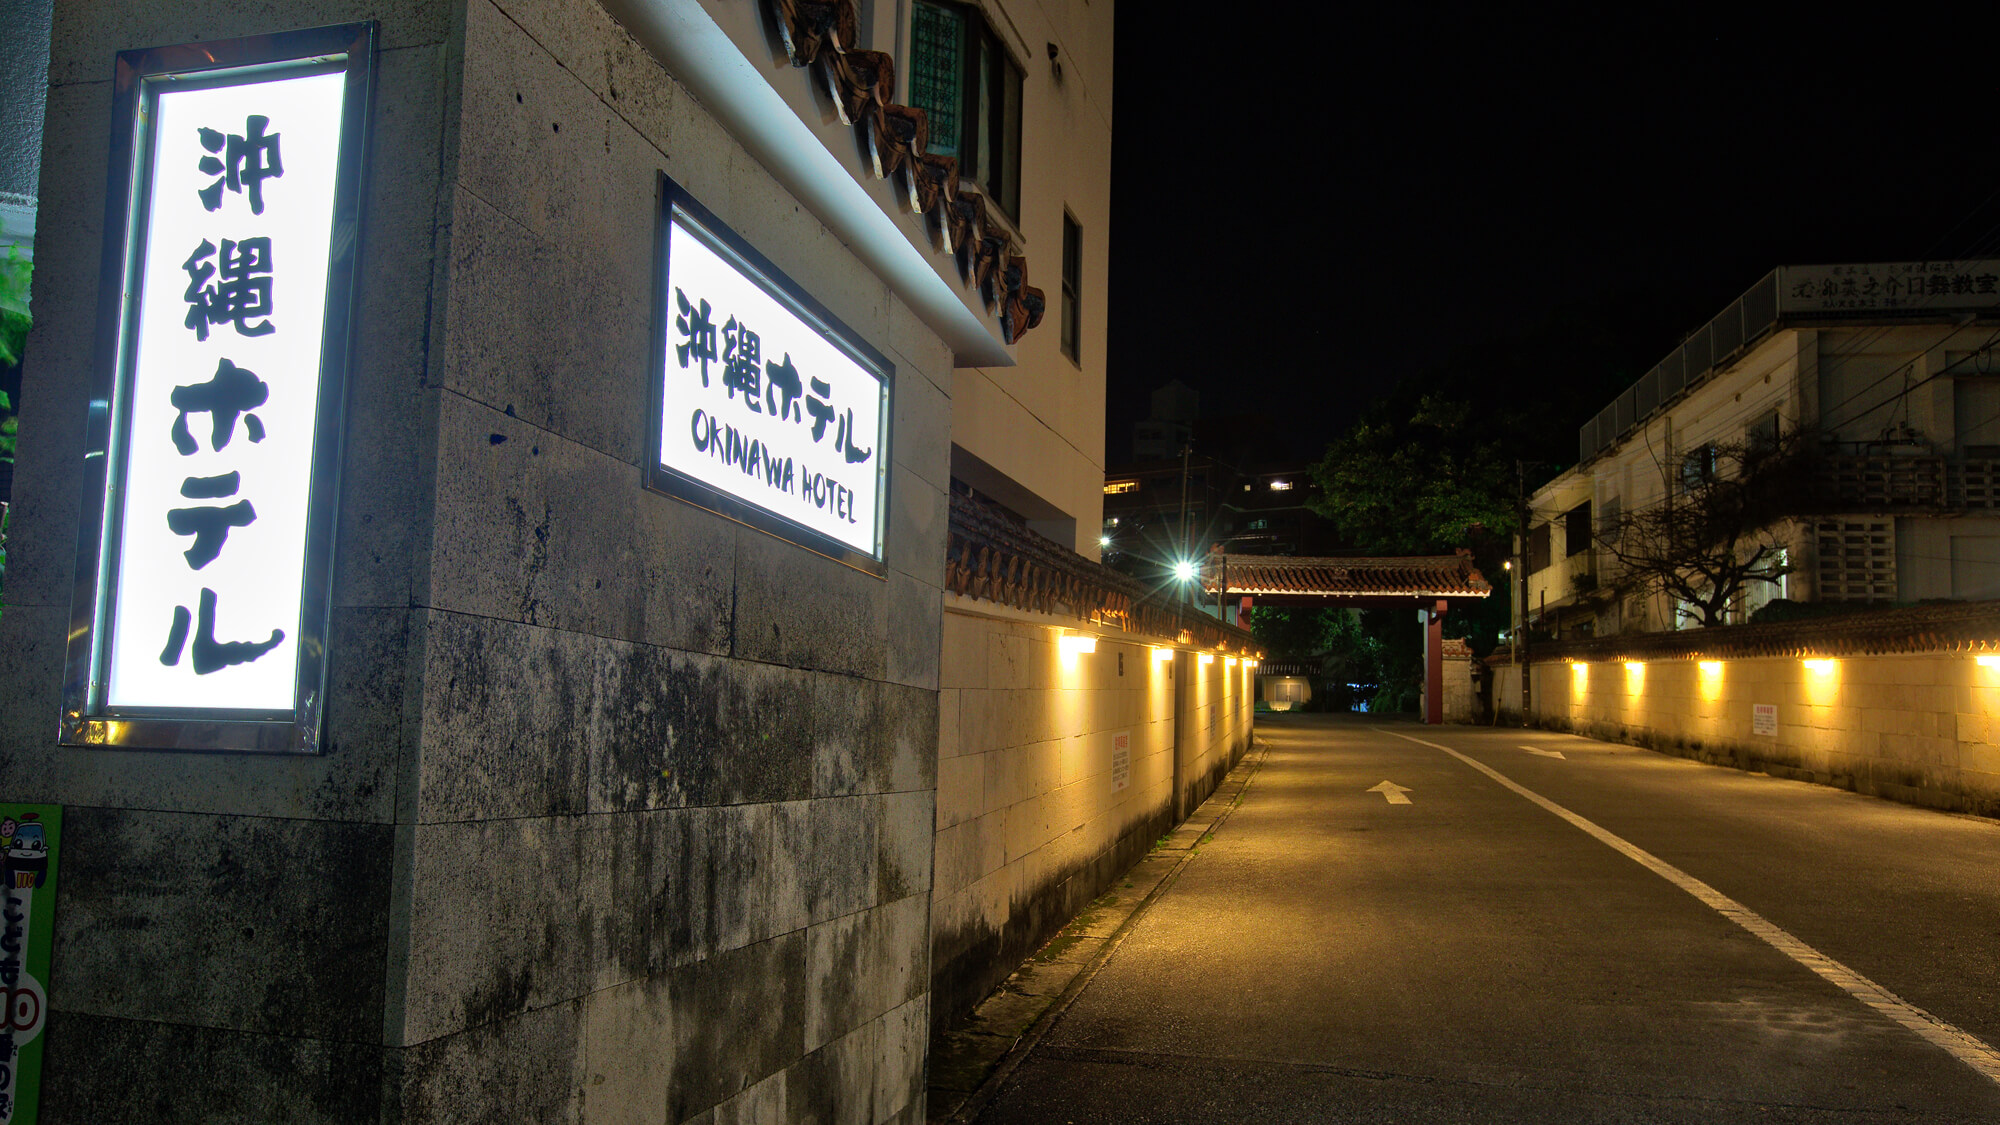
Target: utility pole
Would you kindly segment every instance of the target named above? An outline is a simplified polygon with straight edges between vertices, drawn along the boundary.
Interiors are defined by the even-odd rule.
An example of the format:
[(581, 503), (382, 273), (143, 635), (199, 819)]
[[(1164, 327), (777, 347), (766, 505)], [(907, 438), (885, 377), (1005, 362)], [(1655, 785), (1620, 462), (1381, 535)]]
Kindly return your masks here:
[(1530, 724), (1531, 680), (1528, 657), (1527, 614), (1527, 552), (1529, 528), (1525, 488), (1525, 462), (1517, 459), (1517, 529), (1514, 554), (1513, 659), (1519, 672), (1521, 723), (1524, 728)]
[[(1182, 451), (1183, 461), (1179, 518), (1180, 557), (1175, 563), (1177, 571), (1181, 564), (1192, 564), (1188, 519), (1188, 501), (1191, 442), (1184, 441)], [(1186, 580), (1177, 573), (1175, 578), (1182, 582), (1183, 596), (1181, 600), (1184, 604), (1193, 598)]]

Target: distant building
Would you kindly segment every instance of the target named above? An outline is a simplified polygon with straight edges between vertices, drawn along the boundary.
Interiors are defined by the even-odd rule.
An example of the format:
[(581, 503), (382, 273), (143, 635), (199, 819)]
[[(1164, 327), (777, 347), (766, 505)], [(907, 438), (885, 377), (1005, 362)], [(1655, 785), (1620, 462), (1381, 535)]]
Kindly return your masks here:
[(1139, 577), (1165, 579), (1179, 558), (1202, 560), (1213, 550), (1234, 554), (1288, 556), (1335, 553), (1338, 548), (1332, 523), (1311, 509), (1320, 489), (1308, 467), (1239, 467), (1214, 457), (1191, 456), (1184, 467), (1179, 459), (1113, 468), (1105, 478), (1103, 527), (1100, 542), (1105, 561)]
[(1134, 424), (1132, 455), (1135, 461), (1160, 460), (1179, 457), (1182, 449), (1193, 437), (1195, 421), (1199, 414), (1199, 393), (1176, 378), (1151, 392), (1151, 410), (1148, 417)]
[(1716, 448), (1815, 432), (1826, 451), (1825, 498), (1775, 527), (1789, 572), (1776, 583), (1753, 581), (1729, 609), (1730, 622), (1743, 622), (1769, 601), (1888, 603), (2000, 597), (2000, 354), (2000, 260), (1781, 267), (1769, 274), (1580, 428), (1579, 463), (1533, 493), (1526, 557), (1529, 622), (1564, 638), (1687, 627), (1684, 608), (1624, 591), (1602, 535), (1625, 514), (1661, 503), (1713, 468)]

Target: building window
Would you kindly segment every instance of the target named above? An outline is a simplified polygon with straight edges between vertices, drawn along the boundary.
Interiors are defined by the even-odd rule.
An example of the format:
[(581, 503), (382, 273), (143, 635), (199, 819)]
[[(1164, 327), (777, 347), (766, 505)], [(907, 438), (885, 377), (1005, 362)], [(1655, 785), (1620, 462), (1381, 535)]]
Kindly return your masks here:
[(1718, 463), (1718, 451), (1714, 443), (1704, 443), (1689, 451), (1684, 457), (1681, 464), (1681, 483), (1684, 492), (1692, 492), (1715, 480)]
[(1592, 518), (1591, 503), (1587, 501), (1564, 514), (1565, 557), (1572, 557), (1587, 550), (1592, 544)]
[(1779, 443), (1780, 433), (1779, 414), (1774, 408), (1760, 416), (1746, 427), (1746, 444), (1750, 450), (1757, 452), (1768, 452), (1776, 449)]
[(956, 158), (961, 175), (978, 183), (998, 209), (1010, 217), (1018, 215), (1019, 199), (1023, 73), (975, 7), (932, 0), (917, 0), (912, 7), (909, 94), (910, 105), (925, 110), (928, 120), (927, 152)]
[(1080, 336), (1081, 330), (1080, 315), (1081, 234), (1079, 225), (1066, 210), (1063, 216), (1063, 242), (1061, 291), (1061, 347), (1067, 356), (1080, 364), (1081, 350)]
[(1288, 480), (1272, 480), (1269, 485), (1270, 491), (1289, 491), (1294, 487), (1292, 482)]
[(1526, 546), (1528, 573), (1533, 574), (1547, 567), (1551, 560), (1551, 546), (1550, 525), (1545, 523), (1531, 528)]
[(1107, 481), (1103, 488), (1104, 494), (1111, 495), (1132, 493), (1139, 490), (1140, 484), (1139, 480), (1121, 480), (1119, 481)]

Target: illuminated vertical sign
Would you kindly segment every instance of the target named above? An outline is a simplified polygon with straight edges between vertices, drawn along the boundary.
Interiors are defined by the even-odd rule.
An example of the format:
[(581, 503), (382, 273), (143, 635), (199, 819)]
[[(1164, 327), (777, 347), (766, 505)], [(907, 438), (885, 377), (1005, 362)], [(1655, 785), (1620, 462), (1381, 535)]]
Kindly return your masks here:
[(364, 131), (369, 98), (374, 26), (366, 24), (120, 54), (107, 245), (101, 281), (99, 379), (86, 465), (90, 480), (80, 541), (62, 738), (69, 744), (309, 752), (318, 749), (331, 548)]
[(653, 379), (653, 459), (648, 485), (873, 573), (883, 573), (893, 366), (670, 180), (663, 175), (656, 343)]

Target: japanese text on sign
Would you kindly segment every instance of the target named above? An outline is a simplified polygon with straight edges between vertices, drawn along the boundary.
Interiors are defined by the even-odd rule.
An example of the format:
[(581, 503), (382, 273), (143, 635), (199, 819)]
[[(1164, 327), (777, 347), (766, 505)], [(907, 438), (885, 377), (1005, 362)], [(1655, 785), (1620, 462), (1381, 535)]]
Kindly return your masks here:
[(658, 465), (875, 558), (881, 557), (884, 434), (888, 397), (886, 382), (770, 290), (767, 283), (722, 254), (676, 210), (669, 229), (665, 343)]
[(108, 706), (285, 710), (293, 705), (332, 219), (346, 76), (336, 71), (160, 91), (151, 131), (144, 231), (137, 268), (136, 337), (131, 349), (123, 422), (127, 445), (116, 509), (119, 547), (107, 659)]

